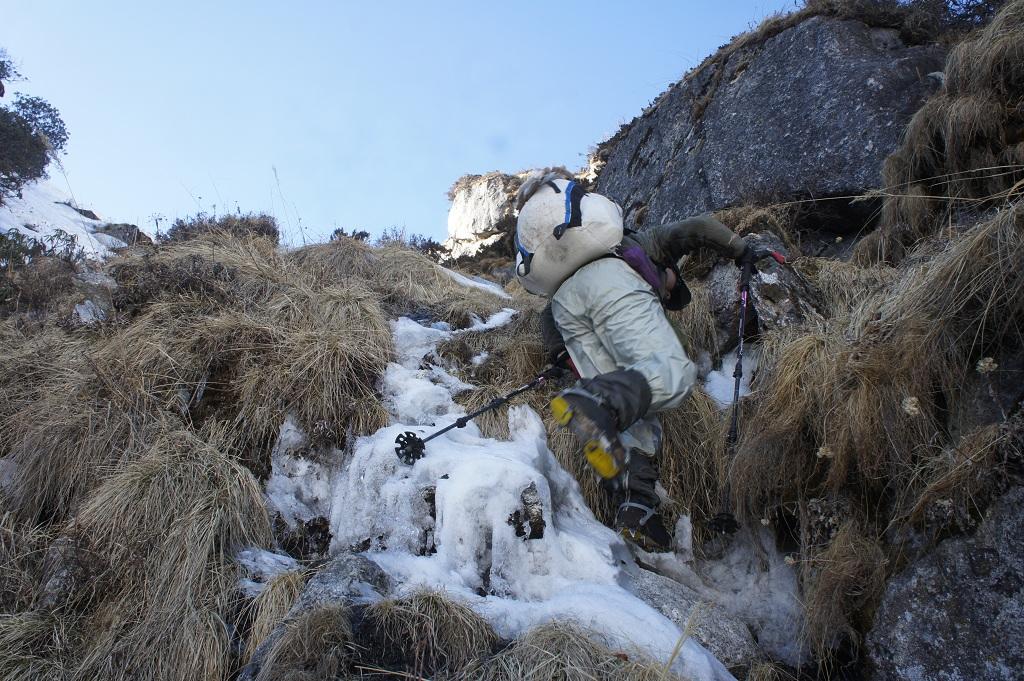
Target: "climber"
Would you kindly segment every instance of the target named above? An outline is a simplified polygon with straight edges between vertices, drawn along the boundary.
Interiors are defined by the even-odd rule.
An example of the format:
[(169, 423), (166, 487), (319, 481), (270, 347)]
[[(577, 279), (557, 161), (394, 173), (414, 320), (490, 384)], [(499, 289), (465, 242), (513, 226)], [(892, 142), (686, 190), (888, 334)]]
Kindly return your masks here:
[(647, 550), (668, 550), (672, 538), (659, 512), (657, 459), (662, 435), (657, 412), (679, 406), (688, 396), (698, 376), (664, 310), (679, 310), (689, 302), (690, 294), (678, 271), (681, 256), (707, 246), (741, 264), (755, 255), (747, 242), (711, 216), (700, 216), (635, 232), (623, 228), (621, 207), (602, 195), (586, 192), (563, 168), (532, 173), (517, 194), (516, 275), (527, 291), (547, 297), (545, 340), (553, 357), (567, 355), (581, 379), (551, 401), (550, 407), (557, 423), (572, 430), (583, 444), (583, 453), (598, 475), (616, 510), (614, 526), (626, 539)]

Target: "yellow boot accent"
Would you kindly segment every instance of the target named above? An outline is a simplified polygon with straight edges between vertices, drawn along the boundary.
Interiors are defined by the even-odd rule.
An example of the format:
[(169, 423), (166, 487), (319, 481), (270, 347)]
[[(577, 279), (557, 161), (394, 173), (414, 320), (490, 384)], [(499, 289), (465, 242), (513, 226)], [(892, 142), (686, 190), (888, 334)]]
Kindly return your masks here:
[(585, 443), (583, 450), (586, 457), (589, 463), (600, 476), (605, 479), (611, 479), (615, 477), (619, 474), (619, 469), (614, 457), (602, 447), (598, 441), (592, 440)]
[(557, 396), (550, 401), (550, 407), (557, 424), (564, 427), (570, 422), (573, 416), (573, 411), (571, 406), (562, 396)]

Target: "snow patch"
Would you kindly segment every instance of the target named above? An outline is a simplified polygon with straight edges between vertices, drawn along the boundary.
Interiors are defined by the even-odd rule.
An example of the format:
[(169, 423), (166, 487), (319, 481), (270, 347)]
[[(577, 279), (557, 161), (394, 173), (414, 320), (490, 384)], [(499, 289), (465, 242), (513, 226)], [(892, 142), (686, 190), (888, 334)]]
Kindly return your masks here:
[(517, 310), (510, 308), (503, 308), (502, 310), (494, 314), (486, 320), (481, 320), (474, 317), (473, 322), (467, 331), (482, 331), (489, 330), (503, 326), (509, 323), (513, 317), (517, 314)]
[(281, 574), (300, 569), (299, 563), (293, 558), (287, 555), (276, 553), (255, 547), (251, 547), (242, 550), (235, 556), (236, 560), (245, 571), (247, 576), (239, 580), (239, 586), (248, 597), (254, 598), (262, 592), (268, 582)]
[[(721, 369), (709, 372), (704, 384), (704, 389), (715, 401), (721, 410), (732, 406), (735, 386), (735, 379), (733, 375), (737, 360), (737, 354), (735, 350), (723, 357)], [(758, 366), (760, 355), (760, 349), (751, 345), (744, 345), (743, 374), (740, 385), (740, 398), (750, 394), (750, 382)]]
[[(677, 626), (620, 585), (621, 568), (633, 560), (617, 534), (597, 521), (585, 503), (576, 480), (560, 466), (547, 446), (545, 428), (539, 416), (526, 405), (509, 409), (510, 441), (485, 438), (473, 422), (426, 443), (426, 455), (412, 466), (402, 465), (395, 454), (395, 437), (406, 430), (423, 436), (452, 423), (465, 412), (452, 401), (454, 378), (427, 360), (438, 343), (461, 332), (437, 326), (424, 326), (404, 317), (392, 325), (399, 361), (388, 366), (381, 387), (396, 423), (355, 441), (352, 457), (335, 478), (331, 513), (332, 551), (362, 550), (393, 578), (399, 595), (421, 586), (439, 588), (467, 603), (490, 622), (502, 637), (511, 638), (550, 620), (574, 620), (606, 637), (610, 644), (626, 650), (637, 648), (664, 664), (683, 634)], [(733, 678), (714, 656), (692, 639), (687, 639), (672, 669), (697, 681)], [(510, 518), (524, 507), (524, 491), (530, 488), (540, 501), (544, 527), (540, 538), (525, 539)], [(508, 308), (469, 328), (487, 330), (508, 322), (516, 312)]]
[(755, 635), (760, 646), (776, 658), (795, 667), (809, 659), (809, 653), (799, 641), (804, 621), (795, 569), (785, 562), (785, 556), (776, 549), (771, 533), (762, 527), (755, 534), (746, 529), (737, 534), (721, 559), (708, 561), (686, 561), (678, 554), (645, 554), (644, 559), (660, 572), (693, 589), (704, 599), (722, 606), (726, 611), (744, 621)]
[(446, 272), (449, 276), (457, 282), (465, 286), (481, 289), (499, 297), (506, 299), (510, 299), (513, 297), (499, 285), (481, 278), (473, 276), (467, 276), (450, 269), (442, 267), (442, 270)]
[(82, 303), (76, 304), (73, 313), (75, 321), (83, 325), (90, 325), (99, 323), (105, 320), (106, 315), (102, 308), (91, 299), (88, 299)]
[(14, 230), (27, 237), (42, 240), (56, 235), (59, 230), (72, 236), (88, 257), (102, 257), (109, 254), (110, 243), (100, 239), (106, 235), (94, 234), (95, 230), (108, 223), (101, 220), (95, 220), (85, 217), (72, 207), (74, 202), (70, 195), (58, 188), (51, 179), (27, 184), (21, 189), (21, 197), (6, 198), (0, 208), (0, 233)]
[(325, 466), (302, 455), (308, 439), (290, 414), (281, 426), (278, 439), (271, 454), (272, 471), (266, 486), (265, 494), (271, 508), (279, 512), (290, 528), (296, 527), (300, 521), (306, 521), (329, 514), (331, 494), (330, 472)]

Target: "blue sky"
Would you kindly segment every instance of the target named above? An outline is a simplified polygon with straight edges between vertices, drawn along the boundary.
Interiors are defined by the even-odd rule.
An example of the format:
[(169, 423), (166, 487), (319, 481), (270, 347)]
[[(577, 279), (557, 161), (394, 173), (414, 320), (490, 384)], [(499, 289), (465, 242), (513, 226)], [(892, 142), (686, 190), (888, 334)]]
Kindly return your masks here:
[(72, 136), (64, 163), (74, 196), (110, 219), (152, 225), (153, 214), (168, 220), (199, 211), (266, 211), (278, 217), (288, 243), (322, 240), (336, 227), (361, 228), (376, 234), (393, 225), (441, 240), (446, 233), (447, 188), (462, 174), (562, 164), (574, 169), (584, 164), (589, 148), (612, 133), (706, 55), (773, 12), (793, 9), (795, 0), (750, 0), (635, 2), (289, 2), (176, 2), (48, 0), (4, 0), (0, 40), (29, 81), (8, 85), (7, 102), (13, 89), (42, 96), (60, 109)]

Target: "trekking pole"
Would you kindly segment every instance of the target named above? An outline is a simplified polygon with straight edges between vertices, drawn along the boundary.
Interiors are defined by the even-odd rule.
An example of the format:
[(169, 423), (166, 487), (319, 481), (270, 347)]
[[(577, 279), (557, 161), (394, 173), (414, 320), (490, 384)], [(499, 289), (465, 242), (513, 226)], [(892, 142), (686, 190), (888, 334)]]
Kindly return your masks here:
[(430, 441), (456, 428), (463, 428), (475, 418), (485, 413), (499, 408), (517, 396), (541, 386), (549, 379), (555, 376), (560, 369), (555, 364), (546, 368), (531, 381), (505, 395), (493, 399), (486, 405), (457, 419), (454, 423), (423, 438), (410, 431), (400, 434), (396, 439), (396, 453), (403, 463), (411, 465), (425, 456), (425, 444)]
[[(742, 366), (746, 320), (750, 291), (750, 284), (754, 271), (754, 262), (770, 256), (781, 265), (786, 263), (785, 257), (777, 251), (755, 251), (751, 257), (743, 261), (740, 280), (740, 302), (738, 332), (737, 358), (733, 375), (734, 379), (733, 406), (731, 422), (726, 441), (726, 462), (731, 467), (739, 434), (740, 400), (741, 383), (743, 374)], [(722, 486), (719, 512), (708, 523), (709, 528), (716, 533), (732, 535), (737, 531), (739, 526), (732, 512), (732, 503), (728, 468)]]

